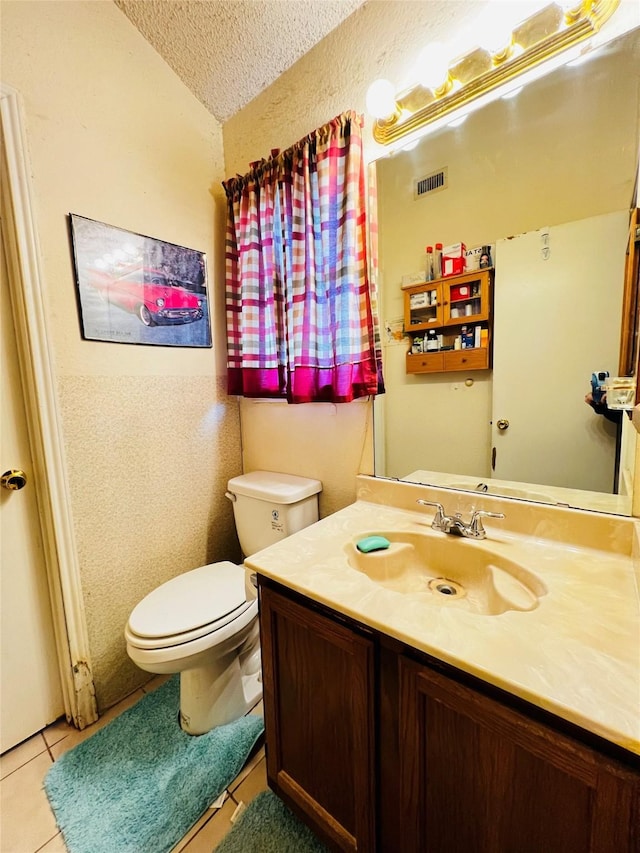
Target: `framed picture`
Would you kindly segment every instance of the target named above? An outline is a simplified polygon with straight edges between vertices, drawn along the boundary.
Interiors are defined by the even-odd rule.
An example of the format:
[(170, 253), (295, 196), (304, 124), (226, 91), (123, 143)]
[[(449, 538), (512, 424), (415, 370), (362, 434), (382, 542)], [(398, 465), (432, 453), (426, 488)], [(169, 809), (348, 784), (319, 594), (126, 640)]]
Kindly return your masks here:
[(69, 213), (82, 335), (85, 340), (151, 345), (187, 347), (212, 347), (205, 255), (201, 252), (131, 232), (74, 214)]

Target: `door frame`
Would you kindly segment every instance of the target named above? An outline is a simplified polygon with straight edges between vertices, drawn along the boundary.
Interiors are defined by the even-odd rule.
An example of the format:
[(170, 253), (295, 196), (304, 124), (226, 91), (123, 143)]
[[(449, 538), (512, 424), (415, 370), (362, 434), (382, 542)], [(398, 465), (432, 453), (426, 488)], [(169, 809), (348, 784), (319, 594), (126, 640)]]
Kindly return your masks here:
[(65, 455), (55, 387), (55, 374), (47, 324), (47, 314), (43, 298), (44, 281), (31, 188), (31, 171), (27, 156), (28, 147), (21, 95), (3, 82), (0, 86), (0, 126), (2, 146), (0, 196), (7, 267), (30, 444), (33, 458), (35, 484), (63, 698), (67, 720), (81, 730), (98, 718), (79, 564), (75, 542)]

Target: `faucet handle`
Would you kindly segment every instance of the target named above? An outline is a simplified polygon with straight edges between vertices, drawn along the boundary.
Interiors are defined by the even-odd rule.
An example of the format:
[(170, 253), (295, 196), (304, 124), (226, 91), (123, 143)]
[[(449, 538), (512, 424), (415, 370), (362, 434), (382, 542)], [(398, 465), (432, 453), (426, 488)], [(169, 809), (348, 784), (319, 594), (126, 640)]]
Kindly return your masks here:
[(442, 529), (445, 515), (443, 506), (440, 502), (435, 502), (422, 499), (418, 499), (416, 503), (423, 506), (431, 506), (436, 508), (436, 512), (431, 526), (435, 529)]
[(469, 527), (473, 535), (478, 538), (483, 538), (486, 536), (486, 532), (482, 522), (482, 517), (488, 517), (501, 519), (505, 518), (504, 513), (496, 513), (488, 511), (478, 510), (474, 510), (472, 516)]

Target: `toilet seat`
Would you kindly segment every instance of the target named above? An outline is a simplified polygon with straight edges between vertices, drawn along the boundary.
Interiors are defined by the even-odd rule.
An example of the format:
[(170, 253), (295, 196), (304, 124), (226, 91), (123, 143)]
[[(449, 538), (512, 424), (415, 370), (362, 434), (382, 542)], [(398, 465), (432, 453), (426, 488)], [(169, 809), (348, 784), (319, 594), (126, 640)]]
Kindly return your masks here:
[(246, 600), (244, 567), (225, 561), (207, 565), (182, 574), (166, 582), (147, 595), (133, 610), (125, 631), (125, 636), (128, 643), (139, 649), (157, 650), (190, 642), (211, 634), (239, 619), (244, 624), (248, 610), (257, 611), (257, 602)]

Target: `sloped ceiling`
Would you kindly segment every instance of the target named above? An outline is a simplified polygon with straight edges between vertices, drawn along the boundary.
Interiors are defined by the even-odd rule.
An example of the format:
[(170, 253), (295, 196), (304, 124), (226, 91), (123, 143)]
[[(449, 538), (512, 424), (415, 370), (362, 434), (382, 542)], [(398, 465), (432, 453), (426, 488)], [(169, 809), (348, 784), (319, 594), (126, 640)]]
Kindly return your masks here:
[(183, 82), (222, 124), (246, 105), (367, 0), (113, 0), (116, 4)]

